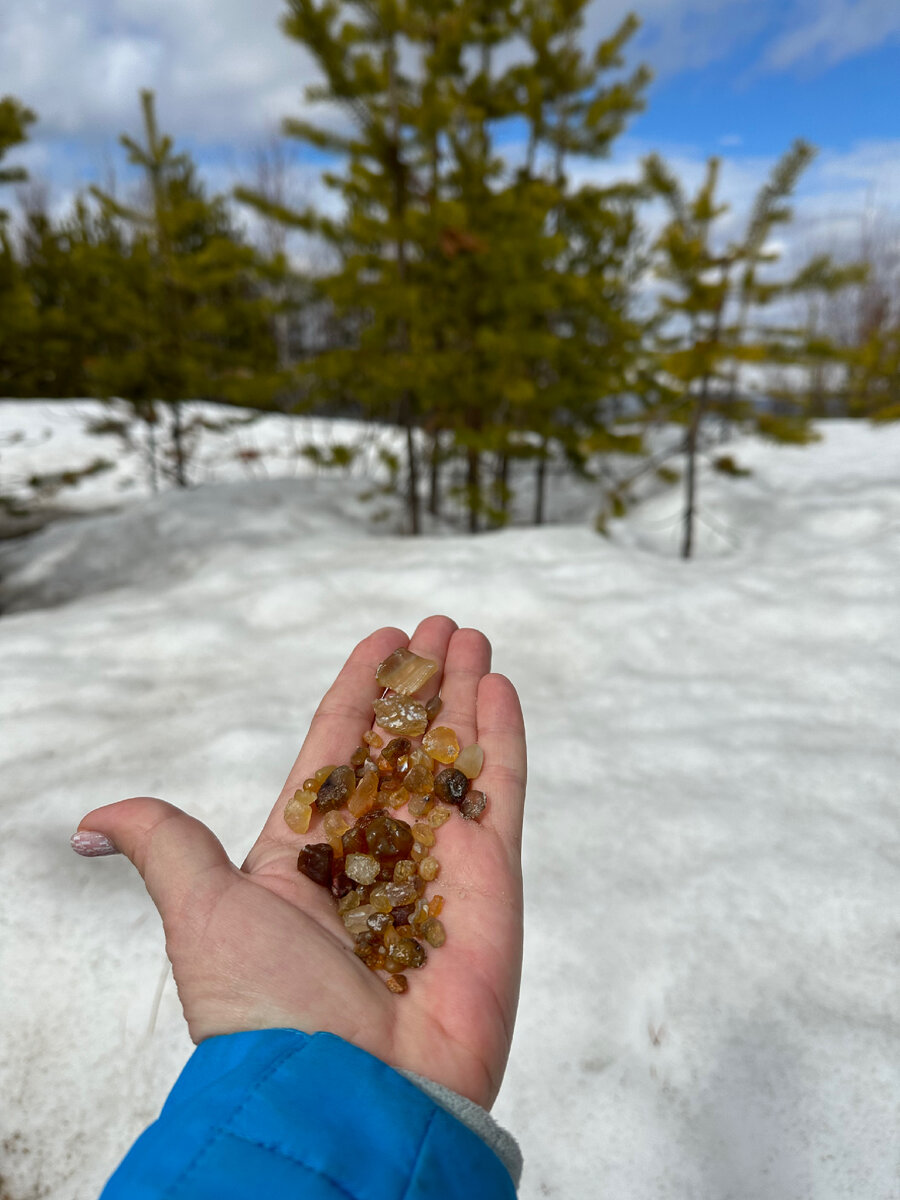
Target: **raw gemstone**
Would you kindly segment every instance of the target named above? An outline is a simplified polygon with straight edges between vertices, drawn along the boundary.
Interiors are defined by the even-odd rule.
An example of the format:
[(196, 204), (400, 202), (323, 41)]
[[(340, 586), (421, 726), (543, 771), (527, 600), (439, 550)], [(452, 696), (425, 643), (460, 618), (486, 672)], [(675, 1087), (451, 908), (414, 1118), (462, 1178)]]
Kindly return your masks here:
[(345, 765), (334, 768), (321, 784), (316, 799), (316, 805), (320, 812), (326, 812), (340, 807), (346, 803), (352, 795), (356, 787), (356, 778), (352, 767)]
[(464, 748), (459, 755), (454, 764), (457, 769), (461, 771), (471, 780), (477, 777), (483, 767), (484, 753), (481, 747), (476, 743), (472, 743)]
[(419, 862), (418, 871), (421, 878), (427, 882), (433, 881), (437, 876), (440, 869), (440, 865), (437, 859), (430, 855)]
[[(323, 829), (329, 841), (334, 838), (341, 838), (343, 834), (347, 832), (350, 827), (348, 823), (339, 811), (328, 811), (325, 815), (323, 822)], [(342, 854), (345, 852), (342, 847)]]
[(413, 843), (413, 835), (410, 826), (404, 821), (383, 815), (368, 818), (364, 827), (369, 853), (373, 855), (382, 863), (387, 863), (392, 866), (400, 859), (408, 857)]
[(398, 995), (407, 992), (408, 988), (408, 982), (405, 975), (401, 973), (397, 973), (389, 976), (385, 982), (387, 989), (393, 993)]
[(353, 753), (349, 760), (350, 765), (354, 767), (359, 767), (364, 765), (369, 758), (369, 753), (366, 746), (359, 746)]
[(404, 778), (404, 785), (410, 793), (422, 795), (430, 795), (434, 788), (434, 777), (431, 770), (419, 765), (411, 765)]
[(423, 704), (416, 700), (397, 695), (374, 701), (373, 708), (378, 722), (384, 729), (412, 736), (419, 736), (424, 733), (428, 723), (427, 713)]
[(390, 901), (392, 908), (403, 906), (416, 898), (417, 893), (414, 881), (410, 880), (403, 883), (388, 883), (384, 884), (385, 894)]
[(420, 843), (416, 842), (412, 847), (409, 854), (410, 858), (417, 863), (421, 862), (424, 858), (428, 856), (428, 849)]
[(443, 945), (446, 939), (446, 934), (443, 924), (435, 918), (430, 917), (421, 925), (421, 934), (431, 946), (437, 948)]
[(383, 687), (389, 688), (403, 695), (412, 695), (422, 687), (438, 670), (438, 664), (433, 660), (422, 657), (404, 648), (398, 648), (379, 665), (376, 671), (376, 680)]
[(369, 730), (363, 734), (362, 741), (374, 749), (380, 749), (384, 744), (383, 740), (379, 734), (373, 730)]
[(328, 838), (328, 843), (332, 849), (336, 859), (342, 859), (344, 855), (344, 849), (342, 840), (340, 836), (332, 836)]
[(383, 934), (389, 925), (393, 925), (393, 919), (388, 913), (375, 911), (369, 918), (367, 922), (369, 929), (378, 934)]
[(369, 932), (367, 923), (369, 916), (373, 915), (374, 910), (371, 904), (366, 904), (350, 910), (341, 917), (347, 930), (354, 935), (365, 932)]
[(409, 738), (404, 736), (391, 739), (382, 751), (381, 757), (389, 764), (391, 770), (396, 770), (400, 760), (408, 755), (412, 748), (412, 743)]
[(422, 822), (417, 822), (412, 827), (412, 835), (414, 840), (424, 846), (431, 847), (435, 845), (435, 834), (434, 827), (428, 823)]
[(396, 864), (393, 871), (393, 882), (398, 883), (402, 883), (406, 882), (416, 874), (416, 864), (409, 859), (403, 859)]
[(340, 899), (355, 889), (355, 881), (349, 878), (343, 868), (343, 861), (340, 865), (341, 869), (334, 873), (331, 887), (332, 893), (336, 899)]
[(367, 885), (373, 884), (377, 878), (379, 870), (379, 863), (371, 854), (349, 853), (345, 859), (344, 869), (349, 878), (360, 884)]
[(434, 763), (432, 759), (420, 746), (414, 745), (408, 756), (409, 764), (410, 768), (418, 766), (421, 766), (430, 772), (433, 772)]
[(460, 811), (462, 816), (468, 820), (478, 820), (486, 807), (487, 798), (483, 792), (476, 790), (471, 790), (466, 795), (460, 805)]
[(423, 965), (426, 959), (426, 953), (424, 947), (413, 938), (402, 938), (391, 947), (390, 958), (396, 962), (402, 964), (403, 968), (417, 968)]
[(385, 913), (390, 913), (393, 906), (386, 890), (388, 883), (378, 883), (370, 890), (369, 900), (376, 912)]
[(434, 802), (430, 796), (415, 795), (409, 798), (409, 812), (411, 816), (418, 817), (427, 816), (434, 806)]
[(453, 809), (445, 805), (436, 805), (428, 815), (428, 821), (432, 826), (436, 828), (441, 826), (449, 819), (452, 814)]
[(407, 804), (410, 798), (408, 791), (402, 786), (389, 794), (388, 801), (389, 805), (392, 809), (397, 810), (403, 807)]
[(399, 906), (394, 909), (392, 914), (395, 926), (408, 925), (416, 904), (407, 904)]
[(435, 694), (425, 704), (429, 722), (433, 721), (437, 716), (443, 706), (442, 698), (439, 694)]
[(337, 901), (337, 910), (340, 916), (361, 904), (360, 893), (355, 889), (349, 891)]
[(423, 748), (431, 757), (442, 763), (449, 764), (455, 761), (460, 752), (459, 742), (455, 731), (445, 726), (438, 726), (429, 730), (422, 739)]
[(332, 878), (332, 867), (334, 856), (332, 847), (327, 843), (319, 843), (305, 846), (300, 850), (298, 858), (298, 870), (314, 882), (330, 889)]
[(459, 805), (463, 799), (469, 787), (469, 780), (463, 773), (454, 767), (450, 767), (440, 772), (435, 778), (435, 794), (440, 800), (453, 805)]
[(284, 811), (284, 819), (292, 831), (301, 834), (308, 832), (312, 810), (309, 802), (315, 798), (311, 793), (298, 790), (287, 802)]
[(358, 825), (347, 830), (342, 836), (342, 841), (343, 851), (345, 855), (356, 854), (368, 854), (368, 848), (364, 832)]
[(444, 902), (443, 896), (438, 894), (432, 897), (428, 904), (428, 913), (429, 917), (438, 917), (443, 908)]
[(352, 815), (357, 818), (369, 811), (377, 802), (377, 794), (379, 778), (378, 770), (370, 760), (364, 765), (362, 775), (357, 785), (355, 792), (348, 802), (348, 806)]

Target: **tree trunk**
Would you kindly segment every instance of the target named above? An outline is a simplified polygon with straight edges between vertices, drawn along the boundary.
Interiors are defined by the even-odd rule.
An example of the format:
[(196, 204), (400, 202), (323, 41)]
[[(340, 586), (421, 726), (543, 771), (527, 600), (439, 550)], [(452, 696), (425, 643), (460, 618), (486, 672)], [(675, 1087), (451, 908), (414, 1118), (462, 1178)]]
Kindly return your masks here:
[(543, 438), (541, 446), (541, 452), (536, 465), (535, 492), (535, 501), (533, 521), (534, 525), (543, 525), (545, 517), (546, 478), (547, 454), (547, 439)]
[(469, 512), (468, 526), (470, 534), (479, 532), (480, 482), (480, 452), (471, 446), (467, 452), (467, 489)]
[(440, 435), (440, 431), (435, 431), (432, 437), (432, 441), (429, 466), (430, 470), (428, 511), (433, 517), (438, 517), (440, 513), (441, 494), (440, 489), (440, 473), (442, 450)]
[(510, 495), (508, 483), (510, 458), (509, 454), (505, 451), (498, 453), (495, 472), (495, 488), (497, 500), (497, 506), (504, 520), (508, 519)]
[(173, 419), (172, 437), (173, 441), (176, 485), (185, 489), (188, 485), (186, 471), (186, 455), (184, 445), (184, 432), (180, 402), (176, 401), (171, 404)]
[(418, 482), (419, 478), (418, 458), (415, 443), (411, 409), (411, 396), (405, 391), (401, 407), (401, 419), (406, 432), (407, 468), (407, 508), (410, 535), (416, 536), (421, 533), (420, 507)]
[(696, 460), (700, 429), (707, 405), (709, 376), (703, 378), (701, 389), (685, 439), (685, 453), (687, 461), (685, 479), (685, 505), (683, 515), (683, 524), (681, 554), (682, 559), (691, 559), (693, 548), (693, 533), (695, 520), (697, 487)]

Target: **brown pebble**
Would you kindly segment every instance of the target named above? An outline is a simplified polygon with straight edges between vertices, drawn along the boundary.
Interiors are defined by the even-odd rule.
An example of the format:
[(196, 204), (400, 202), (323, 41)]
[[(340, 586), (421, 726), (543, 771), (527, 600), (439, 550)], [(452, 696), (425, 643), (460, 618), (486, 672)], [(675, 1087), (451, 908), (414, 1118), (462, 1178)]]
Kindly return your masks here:
[(462, 816), (468, 820), (478, 820), (486, 808), (487, 798), (483, 792), (476, 790), (471, 790), (465, 796), (460, 805), (460, 811)]
[(465, 774), (454, 767), (449, 767), (437, 774), (435, 781), (434, 794), (440, 800), (449, 804), (460, 805), (469, 787), (469, 781)]
[(405, 975), (398, 973), (389, 976), (385, 983), (388, 990), (396, 994), (404, 994), (408, 989), (408, 982)]
[(328, 843), (309, 844), (300, 850), (297, 867), (299, 871), (314, 882), (330, 889), (332, 881), (332, 866), (334, 858), (332, 847)]

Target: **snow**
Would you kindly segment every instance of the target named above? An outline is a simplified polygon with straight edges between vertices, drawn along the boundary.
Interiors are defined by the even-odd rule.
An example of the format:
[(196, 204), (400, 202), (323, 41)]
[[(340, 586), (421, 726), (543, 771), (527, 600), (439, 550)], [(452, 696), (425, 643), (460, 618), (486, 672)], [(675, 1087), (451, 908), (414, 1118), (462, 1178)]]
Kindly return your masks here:
[[(67, 840), (84, 810), (139, 791), (163, 796), (209, 822), (239, 861), (285, 775), (316, 702), (354, 642), (381, 623), (409, 628), (433, 610), (484, 629), (523, 699), (531, 752), (525, 843), (526, 951), (517, 1036), (495, 1115), (525, 1147), (524, 1200), (548, 1196), (728, 1200), (896, 1198), (900, 1067), (897, 946), (900, 647), (900, 428), (824, 423), (820, 443), (794, 449), (741, 441), (727, 449), (754, 474), (738, 480), (703, 474), (700, 558), (687, 565), (676, 559), (678, 492), (651, 497), (601, 540), (583, 520), (480, 536), (400, 539), (366, 523), (358, 473), (333, 477), (298, 468), (296, 455), (276, 453), (309, 437), (309, 424), (272, 417), (233, 436), (255, 439), (270, 479), (248, 480), (233, 454), (209, 487), (148, 497), (135, 460), (78, 486), (82, 516), (1, 548), (0, 639), (0, 842), (5, 1050), (0, 1067), (4, 1153), (0, 1196), (89, 1200), (157, 1109), (190, 1051), (156, 916), (135, 872), (124, 859), (78, 860)], [(50, 445), (60, 468), (110, 453), (110, 443), (83, 433), (80, 406), (0, 405), (0, 429), (25, 436), (0, 448), (2, 471), (46, 470)], [(573, 510), (575, 491), (556, 498), (556, 513)], [(133, 467), (133, 487), (116, 486)]]

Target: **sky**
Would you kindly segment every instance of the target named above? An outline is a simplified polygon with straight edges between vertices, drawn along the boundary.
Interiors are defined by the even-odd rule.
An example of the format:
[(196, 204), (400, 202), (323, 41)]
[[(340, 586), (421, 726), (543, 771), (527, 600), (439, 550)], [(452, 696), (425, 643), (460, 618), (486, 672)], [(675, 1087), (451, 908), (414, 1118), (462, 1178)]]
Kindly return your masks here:
[[(616, 147), (613, 165), (628, 172), (651, 149), (663, 153), (690, 184), (700, 177), (704, 160), (713, 153), (725, 158), (724, 187), (739, 199), (761, 183), (773, 160), (799, 135), (818, 146), (820, 154), (801, 187), (807, 219), (847, 232), (862, 211), (900, 209), (900, 5), (891, 0), (648, 0), (636, 9), (644, 24), (632, 47), (629, 65), (646, 62), (655, 73), (647, 111), (634, 121)], [(40, 115), (30, 143), (12, 158), (48, 185), (54, 204), (65, 203), (76, 189), (124, 169), (117, 136), (139, 127), (138, 89), (155, 89), (162, 126), (195, 154), (211, 186), (226, 189), (237, 179), (253, 181), (255, 151), (277, 139), (281, 117), (302, 113), (304, 88), (314, 77), (306, 52), (278, 30), (286, 0), (120, 0), (32, 0), (30, 4), (6, 5), (0, 20), (0, 94), (16, 95)], [(588, 9), (585, 43), (607, 35), (631, 7), (627, 0), (607, 0)], [(293, 147), (299, 188), (306, 188), (317, 171), (299, 149)]]

